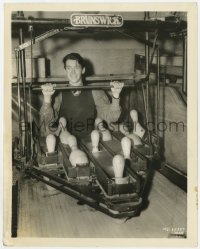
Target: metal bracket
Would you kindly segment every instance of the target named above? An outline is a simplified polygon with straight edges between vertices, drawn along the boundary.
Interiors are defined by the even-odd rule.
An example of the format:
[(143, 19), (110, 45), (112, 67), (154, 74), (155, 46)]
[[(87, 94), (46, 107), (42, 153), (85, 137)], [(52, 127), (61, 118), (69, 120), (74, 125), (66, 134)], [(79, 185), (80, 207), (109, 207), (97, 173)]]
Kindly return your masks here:
[[(46, 39), (62, 31), (63, 30), (58, 29), (54, 29), (49, 31), (48, 31), (44, 33), (43, 34), (36, 37), (35, 38), (34, 40), (34, 44), (41, 41)], [(32, 41), (30, 40), (26, 42), (19, 45), (18, 48), (15, 49), (15, 51), (20, 51), (30, 46), (31, 46)]]

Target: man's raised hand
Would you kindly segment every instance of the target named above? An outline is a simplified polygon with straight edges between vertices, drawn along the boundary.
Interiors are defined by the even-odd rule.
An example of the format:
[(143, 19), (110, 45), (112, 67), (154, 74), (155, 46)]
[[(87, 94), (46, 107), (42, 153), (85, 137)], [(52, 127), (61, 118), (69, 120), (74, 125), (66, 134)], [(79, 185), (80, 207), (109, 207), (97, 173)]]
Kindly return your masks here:
[(47, 103), (51, 103), (51, 97), (54, 93), (55, 92), (54, 87), (56, 86), (55, 84), (47, 83), (41, 86), (43, 95), (44, 95), (44, 102)]
[(124, 86), (124, 82), (115, 81), (111, 81), (110, 84), (112, 86), (111, 89), (113, 97), (118, 99), (121, 92)]

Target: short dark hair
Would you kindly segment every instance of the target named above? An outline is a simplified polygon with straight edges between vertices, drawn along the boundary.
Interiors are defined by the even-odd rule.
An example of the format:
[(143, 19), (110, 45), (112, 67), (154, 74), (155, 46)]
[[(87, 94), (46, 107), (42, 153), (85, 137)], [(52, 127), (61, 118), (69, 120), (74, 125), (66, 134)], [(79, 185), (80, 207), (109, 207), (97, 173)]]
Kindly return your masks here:
[(71, 54), (67, 54), (63, 59), (64, 68), (66, 69), (66, 64), (67, 60), (76, 60), (82, 67), (83, 68), (85, 67), (84, 63), (84, 59), (82, 58), (80, 54), (76, 53), (69, 53)]

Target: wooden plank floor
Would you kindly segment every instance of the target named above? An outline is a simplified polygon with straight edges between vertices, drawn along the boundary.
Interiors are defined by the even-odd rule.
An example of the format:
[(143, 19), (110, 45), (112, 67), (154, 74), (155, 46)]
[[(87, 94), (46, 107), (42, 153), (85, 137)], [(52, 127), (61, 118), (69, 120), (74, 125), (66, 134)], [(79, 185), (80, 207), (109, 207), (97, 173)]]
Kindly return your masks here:
[(77, 205), (77, 201), (69, 196), (59, 192), (52, 192), (48, 191), (44, 183), (33, 180), (25, 180), (21, 183), (20, 192), (19, 208), (18, 227), (18, 237), (35, 237), (80, 238), (86, 238), (90, 237), (97, 238), (121, 238), (158, 238), (169, 237), (171, 228), (183, 228), (186, 232), (187, 194), (174, 185), (158, 172), (155, 172), (152, 187), (148, 199), (149, 203), (148, 207), (141, 212), (140, 216), (132, 218), (121, 224), (117, 224), (116, 220), (107, 216), (104, 214), (91, 208), (86, 205)]

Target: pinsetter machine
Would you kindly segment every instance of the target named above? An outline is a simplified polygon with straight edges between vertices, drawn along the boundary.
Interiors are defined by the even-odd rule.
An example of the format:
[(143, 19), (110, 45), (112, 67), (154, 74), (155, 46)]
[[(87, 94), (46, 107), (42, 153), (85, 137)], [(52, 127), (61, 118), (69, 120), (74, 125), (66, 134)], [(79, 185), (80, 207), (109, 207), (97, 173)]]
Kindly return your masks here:
[[(68, 140), (64, 140), (60, 137), (56, 137), (52, 135), (45, 137), (39, 137), (35, 138), (36, 154), (34, 166), (28, 167), (25, 171), (32, 176), (44, 182), (48, 185), (65, 193), (115, 218), (129, 217), (134, 216), (142, 205), (142, 195), (148, 175), (148, 168), (153, 156), (150, 146), (145, 141), (138, 146), (134, 146), (132, 141), (126, 136), (120, 132), (112, 132), (110, 140), (104, 141), (100, 131), (94, 130), (91, 135), (76, 139), (73, 135), (69, 135)], [(73, 156), (74, 152), (76, 157), (81, 157), (77, 164), (74, 163)], [(84, 152), (88, 160), (86, 160), (77, 153), (81, 151)], [(53, 145), (53, 149), (48, 147)]]
[[(170, 32), (184, 30), (185, 23), (175, 20), (168, 20), (123, 21), (122, 15), (102, 15), (101, 19), (105, 16), (106, 23), (99, 25), (98, 27), (94, 25), (92, 15), (82, 14), (72, 15), (71, 20), (39, 20), (35, 19), (25, 20), (19, 11), (18, 18), (13, 19), (13, 25), (19, 26), (20, 40), (20, 46), (16, 48), (17, 74), (17, 81), (13, 86), (17, 87), (18, 91), (19, 123), (19, 154), (17, 156), (25, 173), (42, 181), (50, 187), (57, 189), (102, 212), (115, 218), (131, 217), (136, 215), (142, 207), (144, 190), (148, 180), (149, 169), (153, 164), (159, 155), (159, 136), (157, 128), (152, 135), (148, 126), (148, 96), (149, 78), (151, 66), (155, 52), (157, 53), (157, 90), (156, 103), (157, 109), (155, 123), (158, 123), (159, 94), (160, 80), (159, 46), (156, 43), (159, 30), (165, 29)], [(116, 131), (110, 133), (110, 139), (104, 139), (103, 132), (100, 128), (95, 128), (91, 135), (76, 138), (71, 135), (66, 140), (59, 136), (53, 136), (42, 137), (32, 132), (32, 122), (28, 123), (27, 100), (28, 95), (31, 103), (31, 91), (41, 90), (39, 83), (45, 83), (45, 80), (39, 80), (34, 85), (34, 79), (26, 80), (25, 67), (25, 49), (31, 46), (31, 58), (32, 56), (32, 49), (34, 44), (54, 35), (61, 32), (75, 31), (88, 32), (94, 29), (115, 31), (131, 37), (145, 44), (146, 64), (146, 73), (147, 77), (140, 82), (139, 86), (134, 83), (134, 76), (112, 75), (107, 76), (105, 81), (114, 80), (124, 80), (128, 79), (130, 83), (125, 83), (124, 88), (142, 87), (143, 96), (146, 121), (147, 125), (146, 130), (146, 137), (144, 134), (137, 136), (132, 132), (127, 132), (120, 128)], [(55, 90), (65, 90), (110, 89), (110, 84), (106, 83), (97, 83), (102, 79), (98, 78), (96, 83), (85, 85), (87, 86), (73, 87), (68, 85), (63, 81), (57, 82), (52, 79), (52, 83), (56, 83)], [(53, 29), (37, 37), (33, 37), (33, 27), (40, 25), (53, 26)], [(23, 28), (28, 24), (30, 36), (30, 41), (24, 42), (23, 37)], [(138, 121), (136, 117), (136, 111), (129, 112), (133, 121), (133, 126), (137, 126)], [(132, 31), (142, 31), (146, 32), (146, 39), (134, 35)], [(77, 151), (83, 154), (78, 157), (84, 159), (75, 163), (72, 159), (72, 155), (76, 158)], [(149, 41), (149, 32), (156, 30), (154, 42)], [(152, 48), (152, 52), (151, 59), (149, 55), (150, 47)], [(31, 108), (28, 115), (32, 116)], [(81, 23), (81, 20), (88, 23)], [(96, 19), (100, 16), (96, 14)]]

